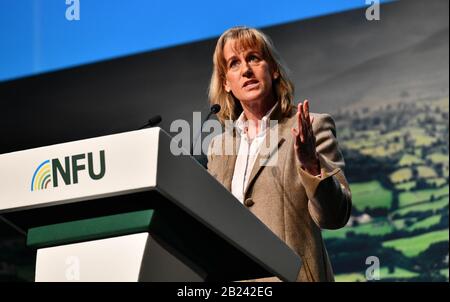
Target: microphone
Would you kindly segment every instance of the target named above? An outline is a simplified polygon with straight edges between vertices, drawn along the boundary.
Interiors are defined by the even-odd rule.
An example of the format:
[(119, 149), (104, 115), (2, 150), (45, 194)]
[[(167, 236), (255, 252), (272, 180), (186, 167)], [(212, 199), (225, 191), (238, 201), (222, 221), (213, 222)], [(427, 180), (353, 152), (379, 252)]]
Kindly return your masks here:
[(193, 150), (196, 145), (197, 144), (199, 135), (200, 135), (203, 128), (203, 124), (210, 118), (212, 114), (216, 114), (221, 111), (221, 107), (219, 104), (215, 104), (211, 106), (210, 111), (206, 117), (202, 122), (200, 129), (195, 137), (191, 145), (190, 152), (191, 155), (194, 156), (193, 151)]
[(213, 104), (215, 105), (211, 106), (210, 112), (208, 116), (207, 115), (207, 119), (209, 118), (211, 114), (217, 114), (219, 111), (220, 113), (221, 107), (219, 104)]
[(139, 128), (138, 129), (138, 130), (146, 128), (150, 128), (155, 126), (161, 122), (162, 120), (161, 116), (160, 115), (156, 115), (151, 118), (150, 118), (146, 124)]

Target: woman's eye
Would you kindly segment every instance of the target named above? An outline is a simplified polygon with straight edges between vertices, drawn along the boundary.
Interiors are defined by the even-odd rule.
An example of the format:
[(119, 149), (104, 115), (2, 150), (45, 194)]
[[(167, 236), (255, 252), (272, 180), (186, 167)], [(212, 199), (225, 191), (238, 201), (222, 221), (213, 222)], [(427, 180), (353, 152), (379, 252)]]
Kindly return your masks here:
[(238, 65), (238, 61), (236, 60), (234, 60), (230, 62), (230, 66), (228, 67), (232, 68), (237, 66)]
[(249, 61), (254, 62), (260, 61), (259, 60), (259, 58), (257, 57), (258, 56), (252, 55), (249, 57)]

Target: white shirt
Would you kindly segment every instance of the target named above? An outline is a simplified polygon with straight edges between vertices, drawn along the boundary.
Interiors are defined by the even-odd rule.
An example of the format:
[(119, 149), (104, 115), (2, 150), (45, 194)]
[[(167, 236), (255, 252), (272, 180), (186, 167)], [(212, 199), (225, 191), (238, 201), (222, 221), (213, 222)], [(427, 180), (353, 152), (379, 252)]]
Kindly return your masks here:
[(266, 130), (270, 125), (270, 121), (269, 116), (276, 106), (276, 103), (266, 114), (262, 119), (259, 128), (258, 135), (251, 140), (249, 139), (247, 131), (247, 120), (243, 111), (236, 121), (235, 126), (240, 136), (240, 143), (232, 180), (231, 193), (243, 204), (244, 192), (247, 186), (250, 175), (259, 152), (262, 142), (264, 141)]

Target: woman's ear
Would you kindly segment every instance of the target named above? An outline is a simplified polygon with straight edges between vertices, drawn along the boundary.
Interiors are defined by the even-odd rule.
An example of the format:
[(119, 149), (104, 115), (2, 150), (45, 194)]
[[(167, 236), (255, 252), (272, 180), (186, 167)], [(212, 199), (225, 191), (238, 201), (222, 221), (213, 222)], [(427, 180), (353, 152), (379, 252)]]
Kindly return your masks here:
[(273, 74), (273, 80), (279, 79), (278, 78), (279, 76), (279, 72), (275, 71)]
[(224, 85), (223, 83), (225, 91), (228, 93), (231, 91), (231, 88), (228, 81), (229, 80), (225, 80)]

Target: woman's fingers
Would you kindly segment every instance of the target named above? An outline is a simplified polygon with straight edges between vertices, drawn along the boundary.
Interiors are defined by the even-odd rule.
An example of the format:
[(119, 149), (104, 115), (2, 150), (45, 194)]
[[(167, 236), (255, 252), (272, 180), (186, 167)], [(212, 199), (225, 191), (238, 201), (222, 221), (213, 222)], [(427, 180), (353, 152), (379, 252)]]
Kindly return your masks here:
[(305, 123), (307, 126), (308, 134), (310, 133), (311, 129), (310, 117), (309, 110), (309, 102), (310, 101), (306, 100), (304, 102), (304, 109)]
[(297, 117), (298, 115), (298, 129), (301, 143), (305, 142), (304, 141), (304, 137), (303, 135), (304, 133), (304, 129), (303, 125), (302, 112), (303, 110), (302, 103), (299, 103), (298, 108)]
[(305, 143), (307, 142), (310, 134), (309, 123), (309, 117), (307, 120), (306, 115), (306, 108), (305, 103), (304, 103), (301, 108), (302, 124), (302, 136), (303, 134), (302, 142)]
[(312, 124), (314, 120), (314, 117), (310, 115), (309, 108), (309, 101), (305, 99), (304, 103), (299, 103), (297, 107), (298, 111), (297, 116), (298, 129), (292, 128), (292, 133), (296, 138), (296, 145), (299, 141), (301, 143), (305, 143), (310, 140), (313, 133), (312, 128)]
[(314, 120), (314, 116), (311, 115), (309, 111), (309, 101), (305, 100), (303, 103), (299, 103), (297, 107), (298, 110), (297, 115), (297, 121), (298, 125), (297, 129), (291, 127), (291, 131), (294, 136), (295, 141), (294, 146), (298, 157), (301, 163), (307, 165), (314, 161), (315, 155), (315, 147), (316, 143), (312, 128), (312, 124)]
[(305, 117), (309, 119), (309, 102), (310, 101), (306, 100), (304, 102), (304, 107)]

